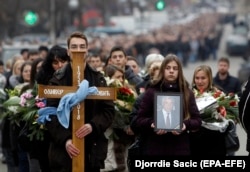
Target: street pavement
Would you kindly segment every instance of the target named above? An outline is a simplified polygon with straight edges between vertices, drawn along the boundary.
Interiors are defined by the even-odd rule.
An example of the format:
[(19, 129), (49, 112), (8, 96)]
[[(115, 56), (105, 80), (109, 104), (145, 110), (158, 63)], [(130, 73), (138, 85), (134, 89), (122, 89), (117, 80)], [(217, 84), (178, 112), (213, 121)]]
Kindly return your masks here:
[[(0, 172), (7, 172), (7, 168), (6, 164), (3, 164), (1, 160), (0, 163)], [(2, 153), (0, 156), (0, 160), (2, 158), (1, 155), (2, 157)]]

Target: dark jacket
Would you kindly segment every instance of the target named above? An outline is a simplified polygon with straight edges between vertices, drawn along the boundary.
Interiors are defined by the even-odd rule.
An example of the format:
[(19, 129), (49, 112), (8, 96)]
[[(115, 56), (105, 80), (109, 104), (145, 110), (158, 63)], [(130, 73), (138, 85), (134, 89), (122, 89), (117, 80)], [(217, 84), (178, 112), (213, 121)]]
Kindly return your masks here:
[(150, 83), (150, 79), (151, 79), (149, 74), (146, 74), (146, 75), (142, 77), (142, 82), (138, 83), (136, 86), (136, 91), (138, 95), (141, 94), (140, 89), (144, 89), (145, 90)]
[(223, 92), (227, 94), (230, 93), (234, 93), (238, 95), (239, 96), (241, 96), (241, 85), (239, 79), (238, 79), (234, 77), (229, 74), (228, 75), (225, 80), (220, 80), (218, 72), (214, 78), (213, 77), (213, 82), (215, 86), (219, 87)]
[(140, 107), (140, 103), (142, 102), (143, 97), (145, 93), (144, 91), (143, 93), (142, 93), (137, 97), (132, 109), (132, 112), (130, 114), (130, 126), (134, 133), (137, 134), (139, 133), (139, 130), (137, 126), (136, 125), (136, 121), (138, 117), (138, 112)]
[(151, 155), (162, 156), (185, 155), (189, 155), (190, 153), (189, 137), (188, 132), (190, 130), (196, 130), (200, 128), (201, 124), (201, 120), (194, 96), (191, 90), (190, 91), (189, 111), (192, 118), (182, 121), (186, 126), (186, 130), (179, 135), (174, 135), (170, 132), (163, 135), (157, 135), (151, 125), (154, 121), (154, 94), (157, 92), (180, 92), (178, 85), (170, 85), (166, 84), (161, 88), (160, 84), (156, 85), (156, 86), (148, 88), (143, 96), (142, 101), (139, 108), (138, 115), (134, 125), (139, 130), (141, 138), (141, 145), (143, 154), (151, 156)]
[(190, 133), (190, 134), (191, 155), (194, 156), (200, 157), (201, 156), (209, 156), (213, 157), (218, 156), (226, 156), (227, 153), (225, 141), (225, 136), (226, 132), (222, 132), (214, 130), (211, 130), (204, 127), (201, 127), (199, 131), (193, 132)]
[(247, 82), (244, 88), (243, 89), (242, 95), (239, 102), (239, 118), (242, 125), (247, 134), (247, 142), (246, 149), (250, 154), (250, 77), (249, 77)]
[(130, 84), (134, 86), (135, 86), (143, 81), (143, 80), (139, 75), (135, 74), (130, 66), (126, 65), (125, 68), (125, 79), (127, 79), (129, 83)]
[[(85, 100), (85, 123), (90, 123), (93, 129), (92, 133), (85, 137), (85, 169), (87, 165), (93, 168), (103, 168), (105, 159), (107, 154), (107, 149), (108, 141), (104, 135), (105, 130), (110, 126), (113, 120), (114, 110), (114, 106), (113, 101), (109, 100), (91, 100), (87, 99), (89, 100)], [(49, 153), (50, 163), (51, 168), (52, 172), (72, 172), (72, 160), (67, 153), (65, 148), (65, 144), (68, 139), (72, 138), (72, 120), (70, 123), (69, 129), (64, 128), (59, 122), (56, 116), (51, 116), (51, 121), (47, 122), (46, 125), (51, 136), (52, 140)], [(84, 78), (89, 81), (89, 87), (93, 86), (102, 87), (106, 86), (106, 82), (103, 76), (100, 72), (94, 71), (87, 63), (84, 73), (85, 74)], [(64, 73), (59, 77), (54, 77), (50, 80), (51, 85), (72, 85), (72, 71), (71, 66), (72, 65), (68, 64), (65, 69)], [(49, 99), (47, 104), (50, 106), (57, 106), (60, 100)]]

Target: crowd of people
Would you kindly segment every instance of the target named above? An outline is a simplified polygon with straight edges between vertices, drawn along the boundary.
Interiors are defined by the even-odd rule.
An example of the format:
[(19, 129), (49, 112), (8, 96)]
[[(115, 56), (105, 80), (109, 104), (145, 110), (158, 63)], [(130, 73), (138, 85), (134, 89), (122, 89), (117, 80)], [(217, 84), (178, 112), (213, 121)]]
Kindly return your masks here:
[[(109, 48), (104, 61), (103, 52), (96, 50), (98, 43), (93, 40), (90, 45), (87, 38), (82, 32), (74, 32), (67, 38), (67, 49), (57, 45), (50, 48), (42, 48), (36, 53), (27, 51), (27, 56), (21, 54), (12, 58), (11, 68), (7, 71), (2, 70), (0, 77), (0, 85), (5, 96), (2, 104), (11, 97), (10, 90), (17, 91), (16, 95), (22, 98), (24, 94), (30, 93), (37, 97), (37, 85), (72, 86), (72, 69), (73, 51), (86, 51), (86, 65), (84, 71), (84, 81), (88, 82), (89, 87), (112, 87), (111, 81), (116, 84), (116, 88), (122, 88), (129, 98), (125, 100), (125, 96), (118, 97), (122, 92), (117, 93), (117, 101), (88, 99), (84, 100), (85, 106), (85, 123), (72, 133), (72, 118), (69, 111), (69, 127), (65, 127), (57, 113), (57, 109), (61, 104), (61, 99), (51, 98), (46, 99), (45, 106), (41, 108), (36, 117), (39, 127), (43, 126), (43, 139), (35, 138), (27, 140), (22, 136), (31, 134), (31, 127), (34, 121), (25, 121), (21, 114), (17, 112), (13, 114), (21, 116), (18, 121), (6, 114), (7, 108), (2, 111), (4, 115), (1, 125), (2, 141), (1, 145), (6, 164), (9, 172), (70, 172), (72, 168), (72, 158), (82, 155), (72, 140), (73, 133), (79, 139), (85, 139), (84, 167), (86, 171), (96, 172), (119, 171), (129, 171), (127, 162), (129, 146), (139, 138), (140, 142), (140, 156), (201, 156), (212, 155), (233, 156), (235, 151), (227, 150), (225, 139), (226, 131), (215, 128), (207, 127), (207, 123), (214, 123), (205, 121), (197, 104), (197, 99), (220, 91), (226, 95), (231, 94), (243, 98), (239, 103), (239, 116), (244, 115), (241, 119), (236, 118), (232, 121), (236, 125), (241, 122), (248, 133), (249, 129), (247, 110), (249, 83), (242, 93), (240, 82), (234, 77), (229, 74), (230, 61), (225, 56), (217, 59), (216, 54), (217, 45), (213, 47), (209, 53), (213, 54), (214, 60), (218, 60), (218, 71), (214, 79), (210, 66), (202, 65), (194, 69), (193, 80), (191, 84), (186, 80), (183, 69), (187, 64), (189, 57), (195, 61), (198, 56), (204, 61), (207, 57), (190, 55), (191, 50), (186, 44), (193, 36), (180, 32), (182, 48), (175, 51), (165, 51), (159, 43), (170, 45), (159, 38), (165, 38), (173, 41), (177, 39), (176, 34), (162, 36), (159, 31), (154, 36), (159, 39), (158, 46), (148, 47), (148, 50), (155, 50), (144, 52), (140, 55), (129, 53), (128, 48), (129, 41), (111, 47), (109, 41), (101, 48)], [(170, 108), (178, 108), (172, 111), (163, 108), (171, 97), (172, 93), (176, 95), (181, 95), (180, 104)], [(159, 127), (159, 123), (166, 121), (168, 112), (172, 113), (167, 125), (172, 124), (178, 115), (178, 129)], [(225, 121), (229, 120), (223, 111), (216, 106), (211, 114), (215, 114), (215, 120)], [(158, 93), (166, 94), (166, 100), (158, 102), (154, 96)], [(212, 28), (209, 38), (215, 38), (214, 31)], [(140, 72), (142, 68), (142, 63), (145, 67), (144, 72)], [(247, 150), (249, 151), (249, 133)], [(140, 56), (145, 58), (140, 63)], [(161, 117), (160, 122), (156, 120)], [(143, 44), (144, 41), (138, 38)]]
[(145, 63), (145, 58), (148, 54), (157, 52), (156, 53), (165, 55), (170, 53), (177, 54), (179, 58), (181, 58), (184, 67), (188, 66), (188, 63), (192, 62), (201, 61), (207, 61), (211, 55), (214, 60), (218, 59), (217, 58), (217, 51), (219, 47), (222, 34), (223, 30), (223, 15), (216, 13), (206, 13), (201, 15), (190, 22), (183, 24), (175, 24), (171, 25), (167, 24), (159, 28), (155, 28), (155, 29), (146, 33), (141, 33), (137, 35), (127, 34), (129, 35), (121, 35), (107, 36), (103, 37), (99, 36), (91, 38), (89, 45), (89, 51), (94, 54), (98, 54), (104, 62), (105, 61), (110, 51), (110, 47), (118, 46), (122, 46), (127, 54), (133, 57), (136, 57), (140, 67), (144, 67)]

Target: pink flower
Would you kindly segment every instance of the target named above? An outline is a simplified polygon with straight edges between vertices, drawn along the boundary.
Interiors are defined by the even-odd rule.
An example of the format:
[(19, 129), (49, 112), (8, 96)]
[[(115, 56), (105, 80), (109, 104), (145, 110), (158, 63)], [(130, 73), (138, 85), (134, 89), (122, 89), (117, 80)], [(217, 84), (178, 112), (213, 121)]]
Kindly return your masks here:
[(21, 98), (24, 97), (25, 99), (29, 99), (33, 97), (33, 95), (31, 93), (27, 92), (25, 94), (24, 92), (21, 96)]
[(36, 105), (38, 108), (44, 108), (46, 106), (44, 102), (37, 102)]
[(33, 95), (32, 94), (27, 92), (28, 93), (24, 93), (20, 96), (20, 100), (21, 99), (19, 104), (23, 107), (26, 105), (27, 101), (27, 99), (29, 99), (33, 97)]
[(25, 106), (26, 102), (27, 102), (25, 97), (23, 96), (20, 97), (21, 99), (19, 104), (23, 107)]

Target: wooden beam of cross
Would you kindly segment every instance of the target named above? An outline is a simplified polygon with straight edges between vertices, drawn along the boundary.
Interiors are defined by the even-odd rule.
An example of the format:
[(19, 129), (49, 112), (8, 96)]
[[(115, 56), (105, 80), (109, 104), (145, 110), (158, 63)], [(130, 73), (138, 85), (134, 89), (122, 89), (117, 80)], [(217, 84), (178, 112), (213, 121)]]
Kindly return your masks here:
[[(44, 98), (60, 98), (66, 94), (69, 93), (76, 92), (81, 82), (84, 78), (84, 71), (85, 67), (84, 67), (86, 56), (86, 52), (76, 51), (72, 53), (72, 61), (73, 75), (72, 73), (73, 82), (72, 86), (54, 86), (42, 85), (38, 85), (38, 93), (39, 97)], [(78, 139), (75, 134), (76, 130), (80, 128), (85, 123), (84, 118), (85, 120), (84, 109), (84, 102), (81, 102), (73, 108), (73, 115), (72, 120), (73, 118), (72, 131), (72, 139), (73, 143), (80, 151), (81, 152), (79, 156), (73, 158), (72, 163), (72, 172), (85, 172), (84, 167), (85, 161), (84, 156), (85, 152), (84, 148), (85, 142), (84, 144), (84, 139)], [(94, 95), (90, 95), (85, 98), (88, 99), (94, 99), (111, 100), (115, 100), (116, 98), (116, 92), (115, 88), (105, 87), (97, 87), (98, 89), (98, 93)]]

